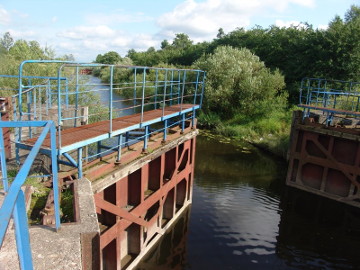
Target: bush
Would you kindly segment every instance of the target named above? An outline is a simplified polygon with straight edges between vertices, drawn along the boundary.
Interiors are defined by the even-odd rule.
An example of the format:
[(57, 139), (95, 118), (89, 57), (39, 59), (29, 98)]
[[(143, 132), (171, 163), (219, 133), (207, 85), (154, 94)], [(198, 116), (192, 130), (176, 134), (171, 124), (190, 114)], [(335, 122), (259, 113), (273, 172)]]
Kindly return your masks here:
[(223, 119), (230, 119), (236, 114), (242, 114), (248, 117), (261, 116), (265, 115), (274, 110), (280, 110), (286, 107), (287, 101), (287, 96), (283, 89), (285, 85), (284, 78), (278, 70), (271, 72), (258, 57), (253, 54), (246, 48), (238, 49), (227, 46), (217, 47), (213, 54), (202, 58), (194, 64), (196, 67), (206, 71), (207, 75), (204, 104), (204, 108), (207, 112), (217, 113)]

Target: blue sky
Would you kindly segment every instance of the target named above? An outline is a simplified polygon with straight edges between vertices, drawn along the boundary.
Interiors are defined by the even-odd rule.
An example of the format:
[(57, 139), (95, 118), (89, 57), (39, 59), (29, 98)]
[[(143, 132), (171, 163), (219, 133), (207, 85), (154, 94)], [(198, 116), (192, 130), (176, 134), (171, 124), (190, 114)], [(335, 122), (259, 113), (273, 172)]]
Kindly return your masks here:
[(171, 41), (177, 33), (187, 33), (194, 42), (209, 41), (215, 38), (220, 26), (227, 33), (239, 27), (249, 29), (258, 24), (265, 28), (271, 25), (286, 26), (303, 22), (308, 22), (316, 28), (325, 28), (336, 15), (343, 17), (352, 4), (360, 5), (360, 0), (162, 0), (152, 1), (138, 0), (134, 1), (112, 0), (64, 0), (60, 1), (42, 0), (0, 0), (0, 36), (9, 31), (15, 39), (36, 40), (43, 46), (48, 46), (54, 49), (57, 55), (73, 54), (78, 61), (93, 61), (97, 55), (113, 50), (125, 56), (129, 49), (145, 50), (151, 46), (159, 48), (162, 40), (167, 39)]

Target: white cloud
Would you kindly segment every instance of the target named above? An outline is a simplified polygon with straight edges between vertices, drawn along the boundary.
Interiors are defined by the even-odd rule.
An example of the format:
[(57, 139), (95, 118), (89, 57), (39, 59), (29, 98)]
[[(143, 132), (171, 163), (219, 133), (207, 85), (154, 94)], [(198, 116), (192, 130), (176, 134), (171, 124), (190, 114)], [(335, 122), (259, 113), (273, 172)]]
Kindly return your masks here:
[(162, 35), (166, 37), (174, 36), (175, 33), (183, 32), (186, 33), (196, 41), (213, 39), (221, 26), (226, 32), (231, 31), (238, 27), (248, 27), (252, 18), (256, 16), (271, 15), (285, 11), (290, 4), (299, 5), (310, 8), (315, 6), (315, 0), (251, 0), (207, 0), (203, 2), (198, 2), (194, 0), (186, 0), (169, 12), (164, 14), (158, 18), (157, 23), (161, 28)]
[(53, 16), (55, 17), (52, 17), (51, 21), (54, 23), (58, 21), (58, 17), (57, 16)]
[(5, 25), (9, 24), (10, 20), (10, 16), (9, 12), (0, 6), (0, 24)]
[(294, 27), (305, 28), (307, 27), (305, 24), (298, 21), (290, 21), (276, 20), (275, 23), (275, 25), (282, 28), (282, 27), (286, 27), (286, 28), (290, 27)]
[(89, 26), (81, 26), (75, 27), (72, 29), (68, 30), (58, 33), (58, 36), (61, 37), (72, 39), (77, 39), (98, 38), (105, 38), (114, 36), (115, 32), (115, 31), (105, 25), (100, 25), (98, 26), (93, 26), (95, 27)]
[(8, 31), (11, 35), (13, 37), (19, 39), (25, 39), (34, 38), (36, 34), (36, 32), (32, 30), (23, 30), (25, 31), (10, 29)]
[(134, 23), (148, 21), (153, 20), (153, 18), (149, 16), (148, 16), (141, 12), (133, 13), (126, 12), (123, 10), (115, 10), (111, 12), (113, 13), (96, 13), (88, 14), (85, 16), (85, 20), (87, 24), (94, 25), (103, 24), (107, 25), (123, 23)]

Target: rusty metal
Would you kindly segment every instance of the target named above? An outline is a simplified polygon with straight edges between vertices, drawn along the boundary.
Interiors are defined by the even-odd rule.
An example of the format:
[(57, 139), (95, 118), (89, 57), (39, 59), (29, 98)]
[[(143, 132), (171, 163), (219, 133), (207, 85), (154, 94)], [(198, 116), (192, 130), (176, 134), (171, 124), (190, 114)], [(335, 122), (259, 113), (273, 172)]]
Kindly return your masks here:
[(292, 186), (359, 207), (360, 205), (360, 131), (355, 129), (350, 129), (338, 127), (329, 127), (310, 121), (306, 121), (302, 122), (302, 115), (298, 113), (297, 117), (294, 118), (291, 143), (289, 165), (286, 184)]
[[(62, 146), (68, 146), (76, 143), (80, 141), (91, 139), (109, 132), (109, 120), (108, 120), (98, 122), (73, 128), (69, 128), (62, 131)], [(130, 127), (134, 125), (139, 123), (141, 118), (141, 114), (135, 114), (133, 115), (125, 116), (117, 118), (112, 120), (112, 126), (114, 131)], [(176, 112), (180, 112), (181, 110), (180, 105), (173, 105), (165, 108), (164, 115), (161, 109), (153, 110), (144, 112), (143, 121), (147, 121), (164, 116), (170, 115)], [(36, 142), (36, 138), (26, 140), (23, 144), (31, 146)], [(43, 148), (50, 148), (50, 138), (48, 137), (44, 140)], [(195, 106), (191, 104), (182, 104), (182, 110), (187, 109), (193, 108)]]
[(164, 232), (182, 211), (191, 203), (191, 198), (194, 166), (196, 137), (193, 138), (173, 147), (166, 152), (161, 151), (159, 155), (133, 172), (123, 177), (94, 195), (98, 216), (102, 229), (100, 237), (100, 247), (104, 269), (125, 269), (130, 265), (134, 266)]

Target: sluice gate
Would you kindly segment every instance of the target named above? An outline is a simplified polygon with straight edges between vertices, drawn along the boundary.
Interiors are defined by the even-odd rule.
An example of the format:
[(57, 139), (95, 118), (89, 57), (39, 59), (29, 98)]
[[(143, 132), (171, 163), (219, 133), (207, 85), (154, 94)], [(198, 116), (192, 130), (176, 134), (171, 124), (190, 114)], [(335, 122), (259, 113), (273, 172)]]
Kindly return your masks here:
[[(132, 269), (186, 209), (191, 204), (196, 142), (196, 110), (201, 107), (204, 88), (205, 72), (197, 70), (137, 67), (91, 64), (44, 60), (40, 61), (25, 61), (20, 66), (18, 75), (0, 75), (0, 81), (18, 80), (17, 94), (7, 99), (6, 109), (3, 114), (8, 121), (0, 121), (0, 135), (9, 127), (12, 133), (4, 137), (0, 136), (2, 185), (3, 190), (0, 197), (0, 242), (1, 246), (0, 261), (12, 265), (14, 269), (61, 269), (68, 267), (72, 269)], [(51, 189), (42, 212), (42, 225), (27, 227), (26, 204), (21, 187), (28, 182), (29, 177)], [(27, 73), (26, 65), (55, 66), (56, 74), (50, 78)], [(107, 83), (93, 83), (93, 73), (105, 74)], [(8, 166), (21, 169), (13, 180), (7, 175)], [(21, 215), (15, 221), (15, 233), (9, 224), (12, 215)], [(64, 217), (67, 208), (72, 208), (73, 218)], [(70, 204), (64, 192), (73, 196)], [(36, 175), (34, 167), (40, 168), (41, 173)], [(30, 194), (25, 194), (25, 198), (31, 198)], [(18, 256), (14, 256), (15, 246)]]
[(334, 81), (319, 79), (303, 79), (299, 106), (305, 110), (294, 112), (291, 137), (291, 144), (289, 154), (289, 165), (286, 183), (291, 186), (305, 190), (323, 196), (359, 207), (360, 201), (360, 84), (354, 82)]

